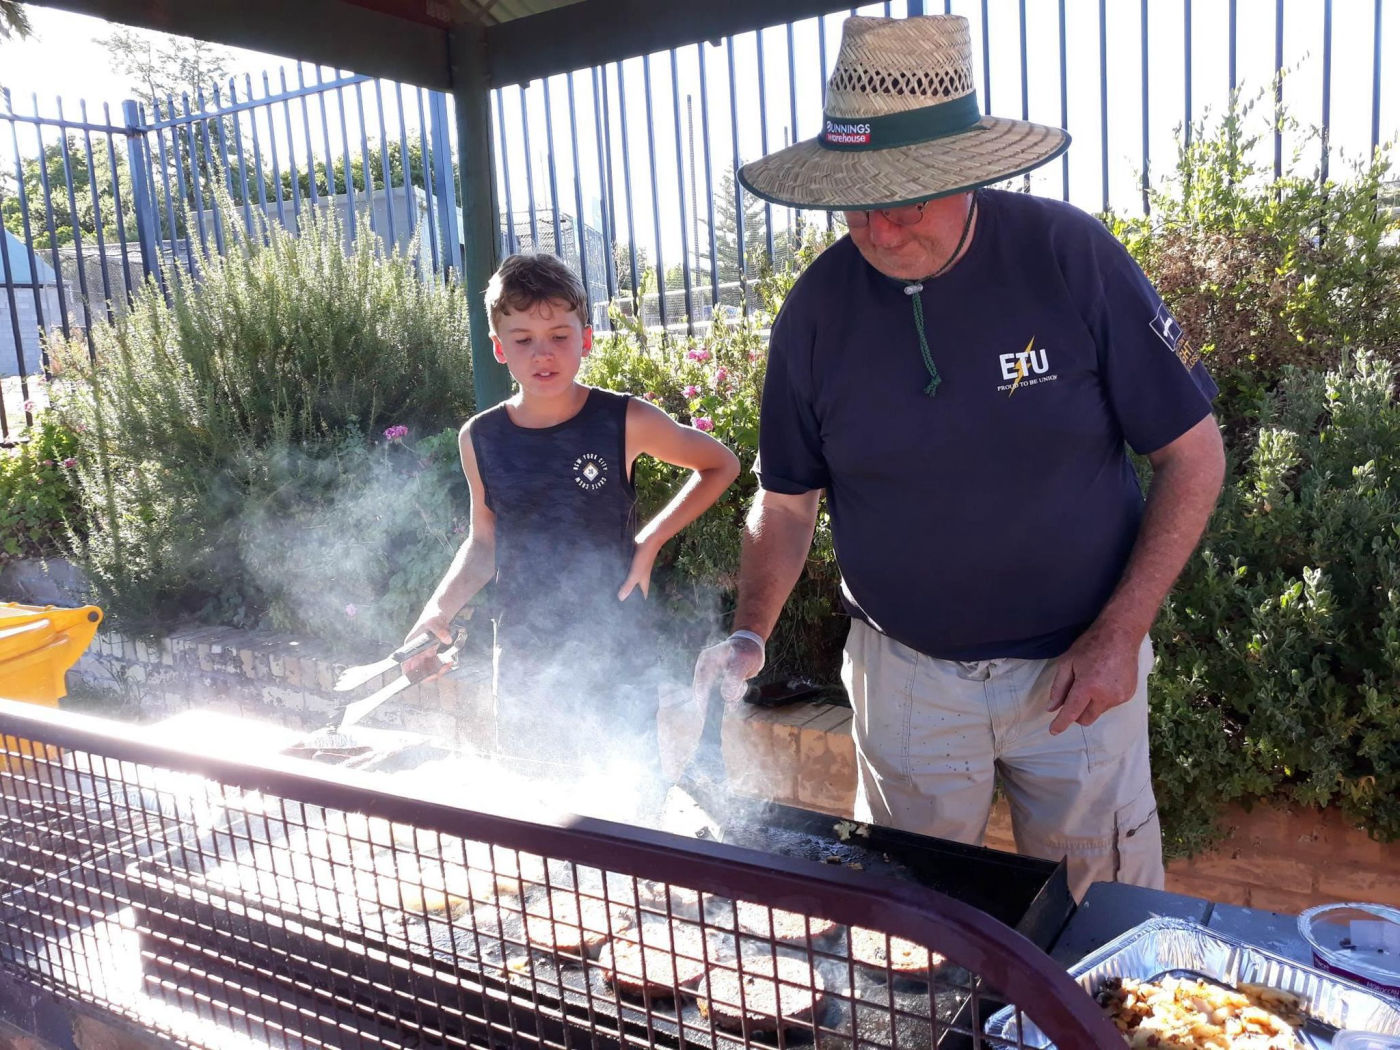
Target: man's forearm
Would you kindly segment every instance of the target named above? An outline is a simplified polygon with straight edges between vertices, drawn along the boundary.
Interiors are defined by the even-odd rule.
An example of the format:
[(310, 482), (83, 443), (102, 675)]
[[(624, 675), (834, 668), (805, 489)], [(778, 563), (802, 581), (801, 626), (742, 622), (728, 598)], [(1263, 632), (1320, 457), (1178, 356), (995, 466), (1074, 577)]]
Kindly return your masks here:
[(1169, 591), (1200, 540), (1219, 495), (1224, 471), (1224, 457), (1213, 418), (1206, 421), (1210, 430), (1188, 454), (1170, 457), (1154, 466), (1144, 516), (1137, 539), (1119, 584), (1095, 623), (1128, 633), (1138, 640), (1146, 635)]
[(751, 630), (766, 639), (771, 635), (784, 604), (804, 569), (813, 538), (819, 496), (816, 492), (799, 497), (777, 497), (760, 489), (747, 518), (742, 551), (737, 606), (732, 626), (734, 630)]

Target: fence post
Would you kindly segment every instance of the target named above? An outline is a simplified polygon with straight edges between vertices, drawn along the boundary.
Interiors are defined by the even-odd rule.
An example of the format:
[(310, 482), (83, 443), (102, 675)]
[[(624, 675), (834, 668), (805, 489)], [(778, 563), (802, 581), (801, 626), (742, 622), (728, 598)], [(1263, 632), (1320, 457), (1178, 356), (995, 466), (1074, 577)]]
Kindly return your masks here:
[(132, 188), (132, 202), (144, 273), (155, 278), (163, 284), (163, 276), (158, 247), (159, 235), (159, 223), (153, 191), (145, 139), (146, 128), (141, 124), (139, 103), (134, 100), (126, 100), (121, 103), (127, 138), (128, 165)]
[(459, 270), (461, 265), (459, 228), (457, 218), (457, 203), (453, 177), (452, 150), (447, 105), (447, 96), (441, 92), (434, 91), (429, 93), (431, 151), (432, 157), (432, 182), (430, 190), (438, 201), (437, 217), (442, 258), (436, 261), (441, 268)]

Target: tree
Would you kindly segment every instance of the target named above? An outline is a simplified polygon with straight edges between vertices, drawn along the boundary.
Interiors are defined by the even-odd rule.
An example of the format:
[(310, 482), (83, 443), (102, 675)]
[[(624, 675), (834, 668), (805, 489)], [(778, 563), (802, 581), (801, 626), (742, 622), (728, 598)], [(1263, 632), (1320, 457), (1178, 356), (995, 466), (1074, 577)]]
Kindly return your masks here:
[(12, 39), (22, 39), (31, 35), (32, 29), (25, 10), (22, 5), (15, 0), (0, 0), (0, 41)]
[[(715, 249), (720, 283), (732, 283), (740, 280), (739, 226), (736, 199), (736, 182), (732, 171), (726, 169), (720, 177), (718, 191), (715, 196)], [(766, 253), (766, 213), (763, 201), (751, 193), (743, 192), (743, 232), (745, 271), (751, 279), (759, 270)]]
[[(24, 158), (21, 167), (30, 228), (36, 250), (72, 244), (77, 236), (89, 244), (94, 240), (100, 217), (103, 237), (109, 244), (118, 242), (118, 218), (111, 169), (104, 149), (96, 149), (91, 157), (95, 170), (90, 172), (87, 152), (78, 136), (70, 136), (63, 142), (46, 145), (41, 162), (39, 158)], [(5, 171), (0, 174), (0, 218), (5, 228), (23, 241), (25, 234), (25, 224), (14, 174)], [(131, 187), (125, 155), (116, 153), (117, 190), (121, 199), (121, 225), (127, 241), (136, 239)], [(70, 208), (67, 188), (69, 176), (72, 182), (74, 206)], [(44, 182), (49, 186), (47, 215)], [(97, 182), (97, 196), (94, 202), (92, 183)], [(50, 215), (53, 227), (52, 238), (49, 229)]]
[(108, 51), (114, 70), (128, 77), (128, 89), (151, 109), (158, 103), (163, 106), (187, 93), (192, 94), (213, 84), (227, 82), (233, 55), (225, 49), (201, 40), (154, 32), (122, 28), (96, 41)]

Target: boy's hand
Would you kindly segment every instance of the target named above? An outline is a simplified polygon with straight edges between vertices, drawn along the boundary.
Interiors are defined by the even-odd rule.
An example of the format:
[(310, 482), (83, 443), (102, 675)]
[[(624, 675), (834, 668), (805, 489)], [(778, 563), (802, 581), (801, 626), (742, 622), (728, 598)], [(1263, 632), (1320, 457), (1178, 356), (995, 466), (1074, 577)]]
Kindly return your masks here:
[(453, 645), (452, 618), (440, 611), (430, 612), (426, 611), (408, 632), (405, 641), (405, 645), (425, 633), (433, 634), (441, 644), (430, 648), (404, 661), (401, 665), (401, 672), (413, 682), (430, 680), (445, 674), (450, 667), (442, 664), (438, 657), (441, 647)]
[(636, 547), (629, 573), (618, 593), (619, 601), (625, 600), (634, 589), (640, 589), (644, 599), (649, 596), (650, 577), (660, 548), (648, 541), (638, 541)]
[(765, 662), (764, 648), (755, 639), (748, 637), (744, 635), (736, 635), (702, 650), (696, 662), (693, 680), (693, 690), (696, 703), (703, 708), (706, 699), (717, 682), (722, 698), (730, 705), (738, 703), (743, 697), (747, 682), (761, 671)]

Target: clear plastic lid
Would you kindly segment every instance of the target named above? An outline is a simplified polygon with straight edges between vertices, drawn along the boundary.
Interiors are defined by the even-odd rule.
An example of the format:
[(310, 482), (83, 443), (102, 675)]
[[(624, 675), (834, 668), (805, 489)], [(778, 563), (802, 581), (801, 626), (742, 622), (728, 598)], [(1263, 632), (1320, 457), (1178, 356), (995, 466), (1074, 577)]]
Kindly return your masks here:
[(1354, 1031), (1342, 1031), (1332, 1038), (1331, 1044), (1332, 1050), (1400, 1050), (1400, 1036)]
[(1310, 908), (1299, 915), (1298, 926), (1301, 935), (1326, 962), (1388, 985), (1400, 986), (1400, 909), (1378, 904), (1354, 903), (1339, 903)]

